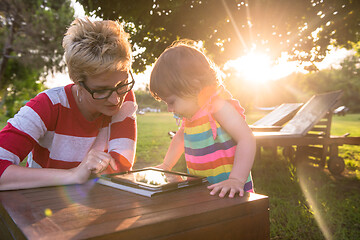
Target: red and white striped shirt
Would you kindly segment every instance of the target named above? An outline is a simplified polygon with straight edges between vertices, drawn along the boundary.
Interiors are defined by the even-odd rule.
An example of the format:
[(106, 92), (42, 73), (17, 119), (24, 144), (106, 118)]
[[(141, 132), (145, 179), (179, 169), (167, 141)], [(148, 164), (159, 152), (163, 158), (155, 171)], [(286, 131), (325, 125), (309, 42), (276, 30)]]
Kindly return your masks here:
[[(7, 167), (12, 164), (18, 164), (28, 155), (27, 166), (37, 168), (53, 168), (68, 169), (76, 167), (84, 159), (88, 152), (92, 149), (109, 152), (116, 161), (118, 171), (126, 171), (131, 169), (133, 165), (135, 156), (137, 131), (136, 128), (136, 114), (137, 106), (133, 90), (128, 92), (122, 105), (117, 114), (111, 117), (103, 115), (100, 116), (93, 121), (89, 121), (85, 119), (78, 108), (70, 88), (75, 84), (71, 84), (64, 87), (59, 87), (47, 90), (39, 94), (31, 100), (11, 119), (0, 133), (0, 177)], [(113, 172), (110, 165), (105, 173)]]

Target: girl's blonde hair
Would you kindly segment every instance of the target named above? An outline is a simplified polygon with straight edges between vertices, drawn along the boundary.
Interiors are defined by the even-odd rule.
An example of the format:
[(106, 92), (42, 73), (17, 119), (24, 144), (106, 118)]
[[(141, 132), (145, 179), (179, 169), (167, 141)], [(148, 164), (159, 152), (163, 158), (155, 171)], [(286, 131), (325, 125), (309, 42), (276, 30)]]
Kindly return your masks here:
[(155, 99), (160, 100), (165, 98), (171, 95), (175, 95), (180, 97), (193, 96), (197, 96), (203, 88), (210, 86), (217, 86), (221, 85), (221, 80), (219, 72), (215, 65), (199, 48), (195, 46), (194, 42), (190, 40), (181, 40), (176, 42), (175, 42), (164, 51), (156, 61), (150, 76), (150, 91)]
[(87, 76), (95, 75), (109, 71), (114, 71), (121, 70), (128, 71), (131, 67), (132, 57), (131, 46), (128, 40), (129, 38), (129, 34), (125, 32), (119, 22), (110, 20), (98, 21), (92, 21), (87, 18), (83, 19), (78, 18), (73, 21), (66, 33), (63, 40), (63, 47), (65, 50), (65, 60), (67, 64), (70, 77), (74, 83), (85, 80)]

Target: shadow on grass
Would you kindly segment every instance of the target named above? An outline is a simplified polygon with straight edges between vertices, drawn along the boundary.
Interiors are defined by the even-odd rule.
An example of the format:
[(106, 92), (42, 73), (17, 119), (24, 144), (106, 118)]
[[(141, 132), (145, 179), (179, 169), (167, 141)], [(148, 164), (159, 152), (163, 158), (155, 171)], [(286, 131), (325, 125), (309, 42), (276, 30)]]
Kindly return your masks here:
[(255, 163), (252, 171), (254, 180), (255, 189), (257, 193), (269, 196), (270, 202), (270, 221), (271, 239), (360, 239), (360, 181), (354, 177), (348, 176), (340, 176), (334, 177), (326, 170), (313, 165), (306, 161), (295, 166), (279, 155), (275, 160), (269, 152), (265, 152), (260, 160)]

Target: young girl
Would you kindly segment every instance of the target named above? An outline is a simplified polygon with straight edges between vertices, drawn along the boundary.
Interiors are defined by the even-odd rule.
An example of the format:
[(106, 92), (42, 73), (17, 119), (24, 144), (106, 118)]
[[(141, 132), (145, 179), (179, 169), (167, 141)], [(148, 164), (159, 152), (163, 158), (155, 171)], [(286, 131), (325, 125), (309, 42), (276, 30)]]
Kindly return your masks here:
[(181, 127), (173, 138), (163, 163), (157, 167), (170, 171), (184, 152), (189, 174), (205, 176), (212, 185), (208, 187), (212, 196), (219, 192), (219, 196), (224, 197), (228, 192), (231, 199), (237, 193), (243, 197), (244, 191), (253, 192), (253, 185), (250, 171), (254, 160), (256, 145), (252, 132), (244, 120), (244, 110), (239, 104), (222, 85), (220, 77), (215, 66), (200, 50), (184, 41), (178, 41), (164, 51), (156, 62), (150, 77), (150, 93), (158, 100), (164, 101), (168, 105), (168, 110), (183, 119)]

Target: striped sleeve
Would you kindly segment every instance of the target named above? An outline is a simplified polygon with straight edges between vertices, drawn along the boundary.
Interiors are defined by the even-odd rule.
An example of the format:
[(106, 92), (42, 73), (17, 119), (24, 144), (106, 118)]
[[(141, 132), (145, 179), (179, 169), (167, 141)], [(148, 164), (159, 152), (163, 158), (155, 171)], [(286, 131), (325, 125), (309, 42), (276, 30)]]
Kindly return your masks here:
[(137, 132), (136, 125), (136, 114), (137, 106), (134, 93), (133, 91), (130, 91), (125, 98), (124, 102), (118, 114), (113, 117), (110, 127), (109, 152), (116, 161), (117, 163), (118, 171), (127, 171), (131, 169), (134, 163), (135, 154), (136, 148)]
[(52, 115), (51, 101), (44, 93), (38, 94), (38, 96), (31, 100), (23, 107), (19, 111), (13, 118), (9, 119), (7, 124), (0, 133), (0, 177), (7, 167), (12, 164), (19, 164), (29, 153), (37, 142), (39, 138), (45, 134), (49, 126), (50, 119)]

